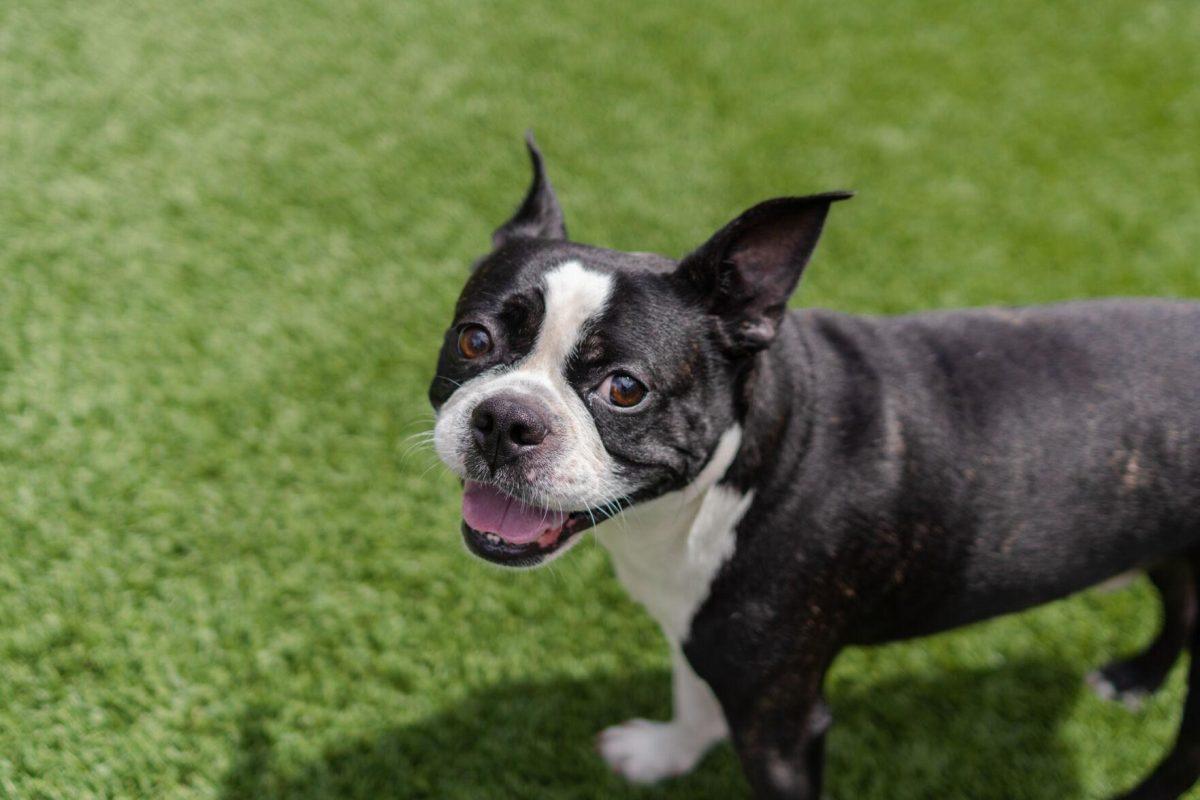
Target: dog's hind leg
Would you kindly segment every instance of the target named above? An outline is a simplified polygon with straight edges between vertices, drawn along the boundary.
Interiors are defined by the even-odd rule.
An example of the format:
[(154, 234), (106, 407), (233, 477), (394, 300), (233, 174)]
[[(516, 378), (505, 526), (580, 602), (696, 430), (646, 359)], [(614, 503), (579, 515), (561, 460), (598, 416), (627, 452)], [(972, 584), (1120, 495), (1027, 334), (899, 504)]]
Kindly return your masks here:
[[(1194, 625), (1187, 639), (1190, 653), (1187, 696), (1177, 738), (1172, 750), (1158, 765), (1148, 778), (1127, 794), (1121, 796), (1120, 800), (1175, 800), (1195, 784), (1200, 777), (1200, 630)], [(1195, 579), (1200, 558), (1193, 558), (1191, 562), (1192, 590), (1196, 590)]]
[(1161, 564), (1148, 571), (1148, 576), (1160, 595), (1163, 609), (1163, 621), (1158, 635), (1145, 650), (1130, 658), (1117, 661), (1089, 674), (1087, 681), (1101, 697), (1122, 702), (1133, 709), (1139, 707), (1143, 700), (1161, 686), (1187, 643), (1195, 622), (1197, 601), (1191, 566), (1185, 559), (1175, 559)]

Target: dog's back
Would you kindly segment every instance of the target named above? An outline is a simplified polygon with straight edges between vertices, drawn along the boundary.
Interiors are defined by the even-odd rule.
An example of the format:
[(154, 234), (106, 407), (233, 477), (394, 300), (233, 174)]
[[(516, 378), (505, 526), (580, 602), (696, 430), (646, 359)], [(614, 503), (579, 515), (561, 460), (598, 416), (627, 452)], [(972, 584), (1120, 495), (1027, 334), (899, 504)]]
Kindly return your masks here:
[[(1030, 606), (1083, 588), (1129, 568), (1146, 566), (1200, 542), (1200, 304), (1154, 300), (1109, 300), (1023, 308), (939, 312), (891, 318), (857, 317), (821, 312), (797, 312), (795, 330), (812, 351), (817, 418), (837, 420), (836, 425), (817, 426), (812, 447), (829, 449), (817, 463), (858, 463), (863, 469), (841, 471), (877, 485), (839, 487), (842, 497), (863, 497), (865, 516), (883, 521), (874, 533), (888, 532), (876, 545), (895, 546), (902, 563), (911, 563), (911, 572), (888, 598), (892, 604), (903, 594), (916, 634)], [(937, 596), (922, 597), (921, 573), (927, 573)]]

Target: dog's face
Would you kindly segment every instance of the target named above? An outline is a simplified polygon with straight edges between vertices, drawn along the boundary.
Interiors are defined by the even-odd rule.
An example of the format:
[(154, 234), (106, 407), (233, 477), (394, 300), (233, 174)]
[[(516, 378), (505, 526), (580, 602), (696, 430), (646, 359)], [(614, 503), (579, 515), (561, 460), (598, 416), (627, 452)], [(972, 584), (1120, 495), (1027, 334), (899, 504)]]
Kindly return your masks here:
[(706, 464), (723, 432), (738, 422), (743, 400), (739, 394), (750, 358), (770, 343), (790, 293), (817, 239), (829, 204), (845, 194), (770, 201), (742, 215), (680, 264), (660, 256), (622, 253), (568, 242), (558, 205), (543, 171), (540, 155), (530, 141), (535, 180), (517, 215), (493, 234), (494, 250), (479, 262), (464, 287), (445, 338), (429, 393), (437, 415), (434, 444), (441, 459), (464, 480), (463, 535), (470, 552), (497, 564), (531, 568), (563, 553), (587, 529), (623, 509), (688, 485)]

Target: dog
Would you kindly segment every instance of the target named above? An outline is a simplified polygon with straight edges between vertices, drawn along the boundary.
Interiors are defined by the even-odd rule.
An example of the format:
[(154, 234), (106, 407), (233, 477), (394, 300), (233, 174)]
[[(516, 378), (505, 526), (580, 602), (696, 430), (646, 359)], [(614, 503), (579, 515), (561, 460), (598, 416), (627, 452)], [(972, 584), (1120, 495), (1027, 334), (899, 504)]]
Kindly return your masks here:
[[(527, 136), (533, 182), (514, 216), (493, 233), (491, 251), (476, 263), (458, 300), (429, 391), (437, 455), (464, 482), (462, 538), (471, 553), (496, 565), (529, 569), (563, 556), (589, 529), (610, 552), (618, 579), (661, 625), (672, 655), (674, 713), (670, 722), (631, 721), (600, 733), (598, 749), (615, 771), (638, 783), (685, 773), (716, 743), (729, 736), (756, 797), (817, 798), (821, 788), (824, 738), (833, 718), (822, 697), (823, 677), (840, 649), (926, 635), (1052, 601), (1134, 570), (1145, 570), (1163, 599), (1164, 624), (1148, 650), (1094, 672), (1088, 679), (1103, 696), (1130, 701), (1158, 689), (1182, 650), (1197, 651), (1196, 586), (1200, 556), (1200, 304), (1162, 300), (1113, 300), (874, 317), (786, 307), (841, 192), (768, 200), (744, 212), (679, 261), (653, 254), (620, 252), (571, 242), (539, 150)], [(1176, 798), (1200, 778), (1200, 658), (1193, 657), (1182, 721), (1173, 750), (1126, 798)]]

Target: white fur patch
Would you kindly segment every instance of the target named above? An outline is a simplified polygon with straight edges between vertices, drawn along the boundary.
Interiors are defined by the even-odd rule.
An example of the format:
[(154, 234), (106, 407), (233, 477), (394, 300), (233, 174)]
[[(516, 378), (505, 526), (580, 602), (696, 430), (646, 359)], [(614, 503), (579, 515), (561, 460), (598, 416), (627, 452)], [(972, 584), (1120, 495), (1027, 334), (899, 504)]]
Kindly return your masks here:
[(461, 385), (438, 412), (434, 435), (435, 448), (442, 460), (459, 475), (465, 477), (464, 455), (472, 445), (469, 427), (470, 414), (479, 402), (501, 391), (532, 395), (547, 403), (554, 416), (554, 435), (559, 441), (557, 462), (537, 475), (526, 476), (533, 500), (544, 506), (573, 512), (601, 506), (630, 490), (617, 477), (615, 464), (605, 448), (588, 409), (564, 377), (566, 363), (585, 334), (588, 323), (602, 313), (612, 292), (612, 276), (591, 270), (571, 260), (549, 271), (544, 278), (545, 313), (533, 350), (512, 367), (491, 370)]
[(736, 456), (741, 440), (740, 425), (724, 432), (709, 462), (690, 486), (633, 508), (597, 528), (596, 537), (612, 554), (616, 574), (629, 593), (649, 610), (670, 642), (673, 659), (673, 720), (661, 723), (634, 720), (603, 730), (599, 740), (601, 754), (614, 770), (633, 782), (651, 782), (689, 771), (709, 748), (728, 734), (723, 713), (709, 686), (694, 673), (680, 649), (696, 610), (708, 595), (714, 577), (736, 548), (735, 528), (753, 500), (753, 492), (743, 494), (717, 484)]
[(539, 371), (562, 376), (568, 359), (582, 338), (588, 322), (602, 313), (611, 294), (613, 281), (611, 275), (588, 270), (577, 261), (570, 261), (545, 274), (545, 313), (534, 350), (521, 365), (522, 370)]
[(596, 537), (611, 552), (617, 577), (633, 597), (643, 604), (673, 644), (680, 644), (686, 635), (693, 615), (707, 595), (712, 580), (720, 566), (733, 554), (735, 543), (734, 528), (752, 501), (753, 492), (744, 495), (716, 483), (732, 463), (740, 444), (741, 428), (735, 425), (723, 434), (709, 462), (694, 482), (684, 489), (634, 507), (597, 528)]

